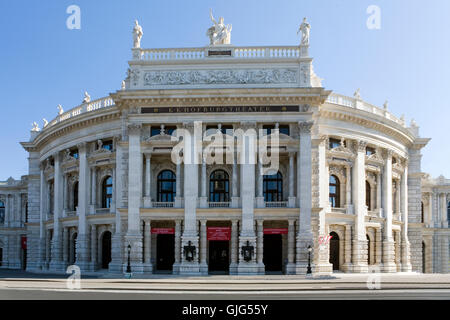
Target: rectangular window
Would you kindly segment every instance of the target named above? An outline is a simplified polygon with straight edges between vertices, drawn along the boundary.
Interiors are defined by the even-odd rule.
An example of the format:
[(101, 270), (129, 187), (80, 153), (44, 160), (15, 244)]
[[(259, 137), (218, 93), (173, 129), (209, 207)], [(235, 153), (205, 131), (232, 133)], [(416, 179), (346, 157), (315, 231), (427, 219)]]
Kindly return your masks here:
[(103, 145), (102, 147), (107, 150), (112, 151), (113, 151), (113, 141), (111, 140), (107, 140), (109, 141), (105, 141), (104, 140)]
[(366, 147), (366, 155), (369, 156), (375, 153), (375, 149), (371, 147)]
[(280, 134), (284, 134), (289, 136), (290, 134), (290, 130), (289, 125), (280, 125), (279, 128), (279, 132)]
[(334, 138), (330, 138), (329, 141), (329, 148), (331, 149), (336, 148), (340, 146), (340, 140)]

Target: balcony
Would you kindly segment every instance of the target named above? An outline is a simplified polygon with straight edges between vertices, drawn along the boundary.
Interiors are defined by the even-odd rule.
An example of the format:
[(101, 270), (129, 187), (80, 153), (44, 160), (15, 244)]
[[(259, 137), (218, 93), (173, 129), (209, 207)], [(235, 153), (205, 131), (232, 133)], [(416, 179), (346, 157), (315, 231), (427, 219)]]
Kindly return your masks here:
[(268, 208), (287, 208), (288, 206), (288, 201), (273, 201), (271, 202), (265, 202), (265, 207)]
[(112, 213), (111, 212), (110, 208), (96, 208), (95, 211), (95, 215), (99, 215), (106, 214)]
[(173, 202), (152, 202), (153, 209), (154, 208), (173, 208), (175, 203)]
[(208, 205), (209, 208), (229, 208), (230, 206), (230, 202), (209, 202)]

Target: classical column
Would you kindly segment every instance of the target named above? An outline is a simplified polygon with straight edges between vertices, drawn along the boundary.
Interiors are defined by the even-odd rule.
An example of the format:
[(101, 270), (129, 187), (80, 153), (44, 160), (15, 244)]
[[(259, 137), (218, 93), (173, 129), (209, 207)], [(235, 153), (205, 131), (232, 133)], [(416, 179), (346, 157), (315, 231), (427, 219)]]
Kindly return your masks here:
[(206, 161), (205, 157), (202, 157), (201, 170), (201, 195), (199, 201), (200, 199), (200, 207), (202, 208), (206, 208), (208, 207), (207, 188), (207, 172)]
[(175, 206), (177, 208), (181, 208), (182, 206), (181, 186), (182, 177), (181, 170), (181, 165), (182, 164), (178, 163), (176, 165), (176, 187)]
[(376, 249), (375, 257), (375, 264), (378, 265), (381, 269), (382, 265), (382, 241), (381, 228), (376, 228), (375, 241), (375, 251)]
[(97, 228), (95, 224), (91, 225), (91, 271), (96, 271), (97, 269)]
[(145, 188), (144, 207), (147, 208), (152, 208), (151, 193), (151, 154), (146, 152), (145, 157), (146, 164), (145, 167)]
[(234, 208), (238, 208), (239, 206), (238, 184), (238, 169), (235, 150), (233, 148), (232, 153), (232, 161), (233, 159), (232, 168), (232, 188), (231, 207)]
[(353, 207), (351, 203), (351, 194), (352, 190), (351, 185), (352, 180), (351, 173), (351, 168), (350, 164), (345, 166), (346, 170), (346, 205), (347, 213), (349, 214), (353, 214)]
[[(142, 231), (140, 227), (140, 209), (142, 201), (142, 180), (143, 176), (142, 172), (143, 162), (141, 150), (141, 130), (142, 126), (139, 124), (131, 124), (128, 126), (129, 146), (128, 177), (128, 229), (125, 238), (125, 257), (128, 257), (128, 246), (131, 246), (130, 261), (131, 268), (133, 273), (142, 273), (144, 269), (142, 261), (143, 251), (142, 253), (143, 243)], [(126, 268), (127, 262), (124, 265), (124, 271)]]
[(384, 237), (383, 244), (383, 268), (384, 272), (396, 272), (395, 255), (395, 250), (392, 232), (392, 220), (393, 216), (392, 207), (392, 158), (393, 152), (389, 149), (386, 153), (384, 166), (383, 183), (383, 198), (384, 200), (383, 207), (385, 215)]
[(201, 156), (202, 132), (201, 124), (197, 122), (185, 123), (184, 130), (185, 134), (183, 138), (184, 184), (184, 229), (182, 237), (182, 248), (192, 246), (196, 248), (196, 253), (190, 262), (183, 253), (182, 256), (180, 270), (180, 274), (200, 274), (199, 253), (199, 238), (197, 228), (198, 225), (196, 215), (198, 199), (198, 195), (199, 177), (198, 178), (199, 165), (202, 160)]
[(97, 201), (96, 193), (97, 191), (97, 187), (96, 183), (97, 179), (96, 174), (97, 169), (95, 166), (91, 168), (91, 186), (90, 190), (91, 194), (90, 204), (89, 211), (90, 214), (95, 214), (96, 207), (97, 205), (96, 201)]
[(77, 146), (79, 154), (79, 177), (78, 200), (78, 232), (76, 244), (77, 260), (77, 264), (82, 271), (87, 271), (90, 269), (88, 252), (89, 250), (88, 244), (89, 242), (86, 218), (89, 208), (88, 204), (89, 202), (89, 168), (87, 158), (87, 143), (82, 143)]
[(352, 238), (351, 225), (346, 224), (345, 227), (344, 251), (344, 261), (343, 268), (345, 272), (351, 272), (352, 270), (352, 263), (351, 259), (352, 255)]
[(295, 274), (295, 220), (290, 219), (289, 221), (288, 219), (288, 263), (286, 266), (286, 274)]
[(39, 250), (39, 262), (38, 266), (42, 269), (44, 268), (46, 260), (46, 233), (45, 226), (46, 206), (45, 207), (46, 201), (46, 191), (47, 187), (45, 178), (44, 169), (45, 167), (43, 163), (41, 163), (40, 168), (40, 206), (39, 229), (40, 233)]
[(377, 173), (377, 181), (376, 192), (377, 190), (376, 200), (377, 204), (376, 207), (378, 211), (378, 215), (379, 217), (383, 217), (382, 206), (382, 200), (381, 202), (382, 194), (382, 188), (381, 177), (381, 173)]
[(256, 146), (257, 140), (256, 123), (250, 122), (241, 123), (242, 136), (238, 142), (239, 147), (240, 181), (242, 212), (241, 229), (239, 241), (239, 255), (238, 274), (258, 274), (258, 267), (254, 253), (250, 261), (244, 261), (242, 253), (242, 247), (246, 246), (250, 246), (254, 248), (256, 253), (256, 237), (254, 227), (255, 184), (255, 165), (257, 160), (256, 156), (257, 152)]
[(145, 219), (147, 220), (144, 220), (145, 225), (144, 226), (144, 272), (150, 273), (153, 271), (153, 267), (151, 261), (151, 220), (149, 219)]
[(238, 220), (232, 220), (231, 235), (231, 258), (230, 271), (230, 275), (234, 275), (237, 274), (238, 258), (238, 250), (239, 252), (238, 245), (238, 238), (239, 234), (238, 225)]
[(431, 192), (429, 193), (428, 194), (428, 209), (426, 217), (426, 227), (430, 228), (431, 227), (433, 226), (433, 193)]
[(179, 274), (180, 270), (181, 258), (181, 220), (176, 220), (175, 223), (175, 250), (174, 248), (175, 256), (175, 261), (173, 267), (173, 274)]
[(263, 177), (262, 172), (263, 174), (263, 168), (262, 164), (261, 159), (257, 159), (257, 163), (256, 180), (257, 180), (256, 189), (257, 193), (256, 194), (256, 204), (257, 208), (264, 208), (265, 206), (265, 200), (263, 194)]
[(265, 266), (263, 262), (264, 248), (264, 225), (263, 227), (264, 221), (262, 220), (258, 220), (257, 223), (257, 248), (256, 253), (257, 251), (258, 274), (265, 274)]
[(291, 209), (295, 207), (296, 199), (294, 192), (295, 177), (294, 172), (294, 162), (295, 152), (290, 152), (289, 155), (289, 192), (288, 205)]
[(398, 180), (396, 180), (396, 195), (395, 193), (396, 199), (395, 198), (396, 208), (396, 213), (398, 217), (398, 219), (401, 219), (400, 212), (401, 214), (401, 194), (400, 181)]
[(52, 242), (51, 258), (50, 269), (55, 270), (60, 270), (65, 269), (62, 260), (62, 253), (61, 224), (60, 219), (62, 212), (62, 179), (61, 162), (59, 152), (53, 155), (54, 159), (54, 208), (54, 216), (53, 229), (54, 227)]
[(116, 174), (116, 168), (114, 167), (111, 169), (112, 173), (111, 177), (112, 179), (112, 191), (110, 209), (110, 213), (112, 214), (116, 213), (116, 187), (117, 183)]
[(207, 220), (201, 220), (200, 223), (201, 223), (200, 232), (200, 237), (201, 241), (200, 246), (200, 271), (203, 275), (207, 275), (208, 273), (208, 265), (206, 260), (207, 254)]
[(447, 194), (445, 193), (441, 193), (441, 213), (442, 211), (441, 218), (441, 222), (442, 228), (448, 228), (447, 211), (447, 202), (446, 197), (447, 199)]
[(367, 250), (367, 241), (366, 234), (365, 217), (367, 213), (365, 194), (365, 156), (367, 143), (364, 141), (359, 141), (355, 142), (356, 156), (354, 160), (353, 171), (353, 196), (355, 215), (356, 215), (355, 222), (355, 228), (353, 236), (353, 260), (353, 272), (359, 273), (363, 273), (368, 271), (367, 259), (365, 257)]
[(68, 175), (64, 173), (63, 177), (64, 195), (63, 193), (64, 210), (63, 217), (67, 216), (67, 212), (69, 211), (69, 199), (68, 184)]
[(299, 156), (297, 164), (297, 169), (299, 173), (300, 180), (298, 194), (300, 210), (299, 221), (299, 228), (297, 237), (296, 256), (296, 274), (306, 274), (308, 263), (308, 246), (314, 247), (311, 225), (312, 195), (312, 169), (311, 140), (311, 131), (313, 123), (312, 121), (310, 122), (299, 122), (299, 131), (300, 135), (299, 148)]
[(63, 263), (67, 265), (69, 261), (69, 229), (68, 227), (64, 227), (63, 230)]
[(399, 231), (395, 231), (394, 237), (395, 249), (395, 257), (396, 271), (399, 272), (401, 271), (401, 261), (400, 242), (400, 233)]
[(401, 207), (402, 219), (403, 223), (401, 231), (401, 235), (402, 267), (403, 272), (412, 272), (412, 267), (410, 259), (411, 258), (410, 249), (410, 245), (408, 237), (408, 164), (405, 160), (404, 170), (401, 179), (401, 183), (400, 187), (401, 191)]

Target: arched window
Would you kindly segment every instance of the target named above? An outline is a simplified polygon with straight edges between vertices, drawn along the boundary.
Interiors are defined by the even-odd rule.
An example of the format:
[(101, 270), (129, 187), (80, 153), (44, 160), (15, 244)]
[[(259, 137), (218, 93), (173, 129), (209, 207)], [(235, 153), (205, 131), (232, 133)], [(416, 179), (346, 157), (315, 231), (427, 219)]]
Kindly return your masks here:
[(5, 216), (5, 205), (3, 201), (0, 201), (0, 224), (4, 224)]
[(49, 183), (49, 212), (52, 216), (54, 212), (54, 183), (53, 181)]
[(339, 208), (340, 206), (340, 182), (339, 180), (335, 175), (331, 175), (329, 181), (329, 199), (331, 207), (335, 208)]
[(229, 195), (229, 177), (228, 173), (223, 170), (216, 170), (210, 175), (209, 202), (230, 202)]
[(447, 211), (447, 220), (450, 228), (450, 202), (448, 202)]
[(368, 261), (368, 265), (371, 265), (372, 264), (371, 257), (371, 243), (369, 235), (366, 234), (367, 244), (367, 253)]
[(76, 211), (76, 209), (78, 205), (78, 189), (79, 185), (78, 181), (74, 183), (73, 188), (73, 211)]
[(274, 202), (283, 201), (283, 180), (282, 176), (280, 172), (277, 172), (277, 174), (271, 175), (264, 175), (263, 180), (263, 193), (265, 201), (266, 202)]
[(424, 223), (424, 204), (425, 203), (421, 202), (421, 223)]
[(158, 202), (174, 202), (175, 197), (176, 193), (176, 178), (175, 174), (171, 171), (169, 170), (165, 170), (160, 173), (157, 178), (157, 186)]
[(102, 187), (102, 208), (109, 208), (111, 207), (112, 197), (112, 191), (113, 183), (112, 178), (110, 175), (103, 180)]
[(366, 205), (369, 211), (373, 210), (372, 209), (371, 206), (371, 187), (369, 182), (367, 180), (365, 185), (366, 197)]

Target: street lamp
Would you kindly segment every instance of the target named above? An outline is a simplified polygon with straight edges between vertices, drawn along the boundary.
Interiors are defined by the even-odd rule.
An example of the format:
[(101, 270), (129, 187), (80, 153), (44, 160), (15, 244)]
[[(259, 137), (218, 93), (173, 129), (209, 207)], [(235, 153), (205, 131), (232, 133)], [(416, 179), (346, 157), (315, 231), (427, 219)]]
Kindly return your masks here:
[(248, 262), (252, 260), (253, 252), (254, 254), (254, 246), (251, 246), (249, 241), (247, 241), (247, 245), (246, 246), (242, 246), (242, 255), (244, 259), (245, 262)]
[(128, 257), (127, 266), (126, 273), (131, 274), (131, 268), (130, 259), (131, 249), (131, 245), (129, 244), (127, 248)]
[(189, 262), (193, 261), (196, 253), (196, 247), (192, 245), (191, 241), (189, 241), (187, 246), (184, 246), (184, 251), (185, 259)]
[(307, 275), (310, 274), (312, 274), (311, 265), (311, 253), (313, 249), (312, 248), (310, 244), (307, 249), (308, 251), (308, 260)]

